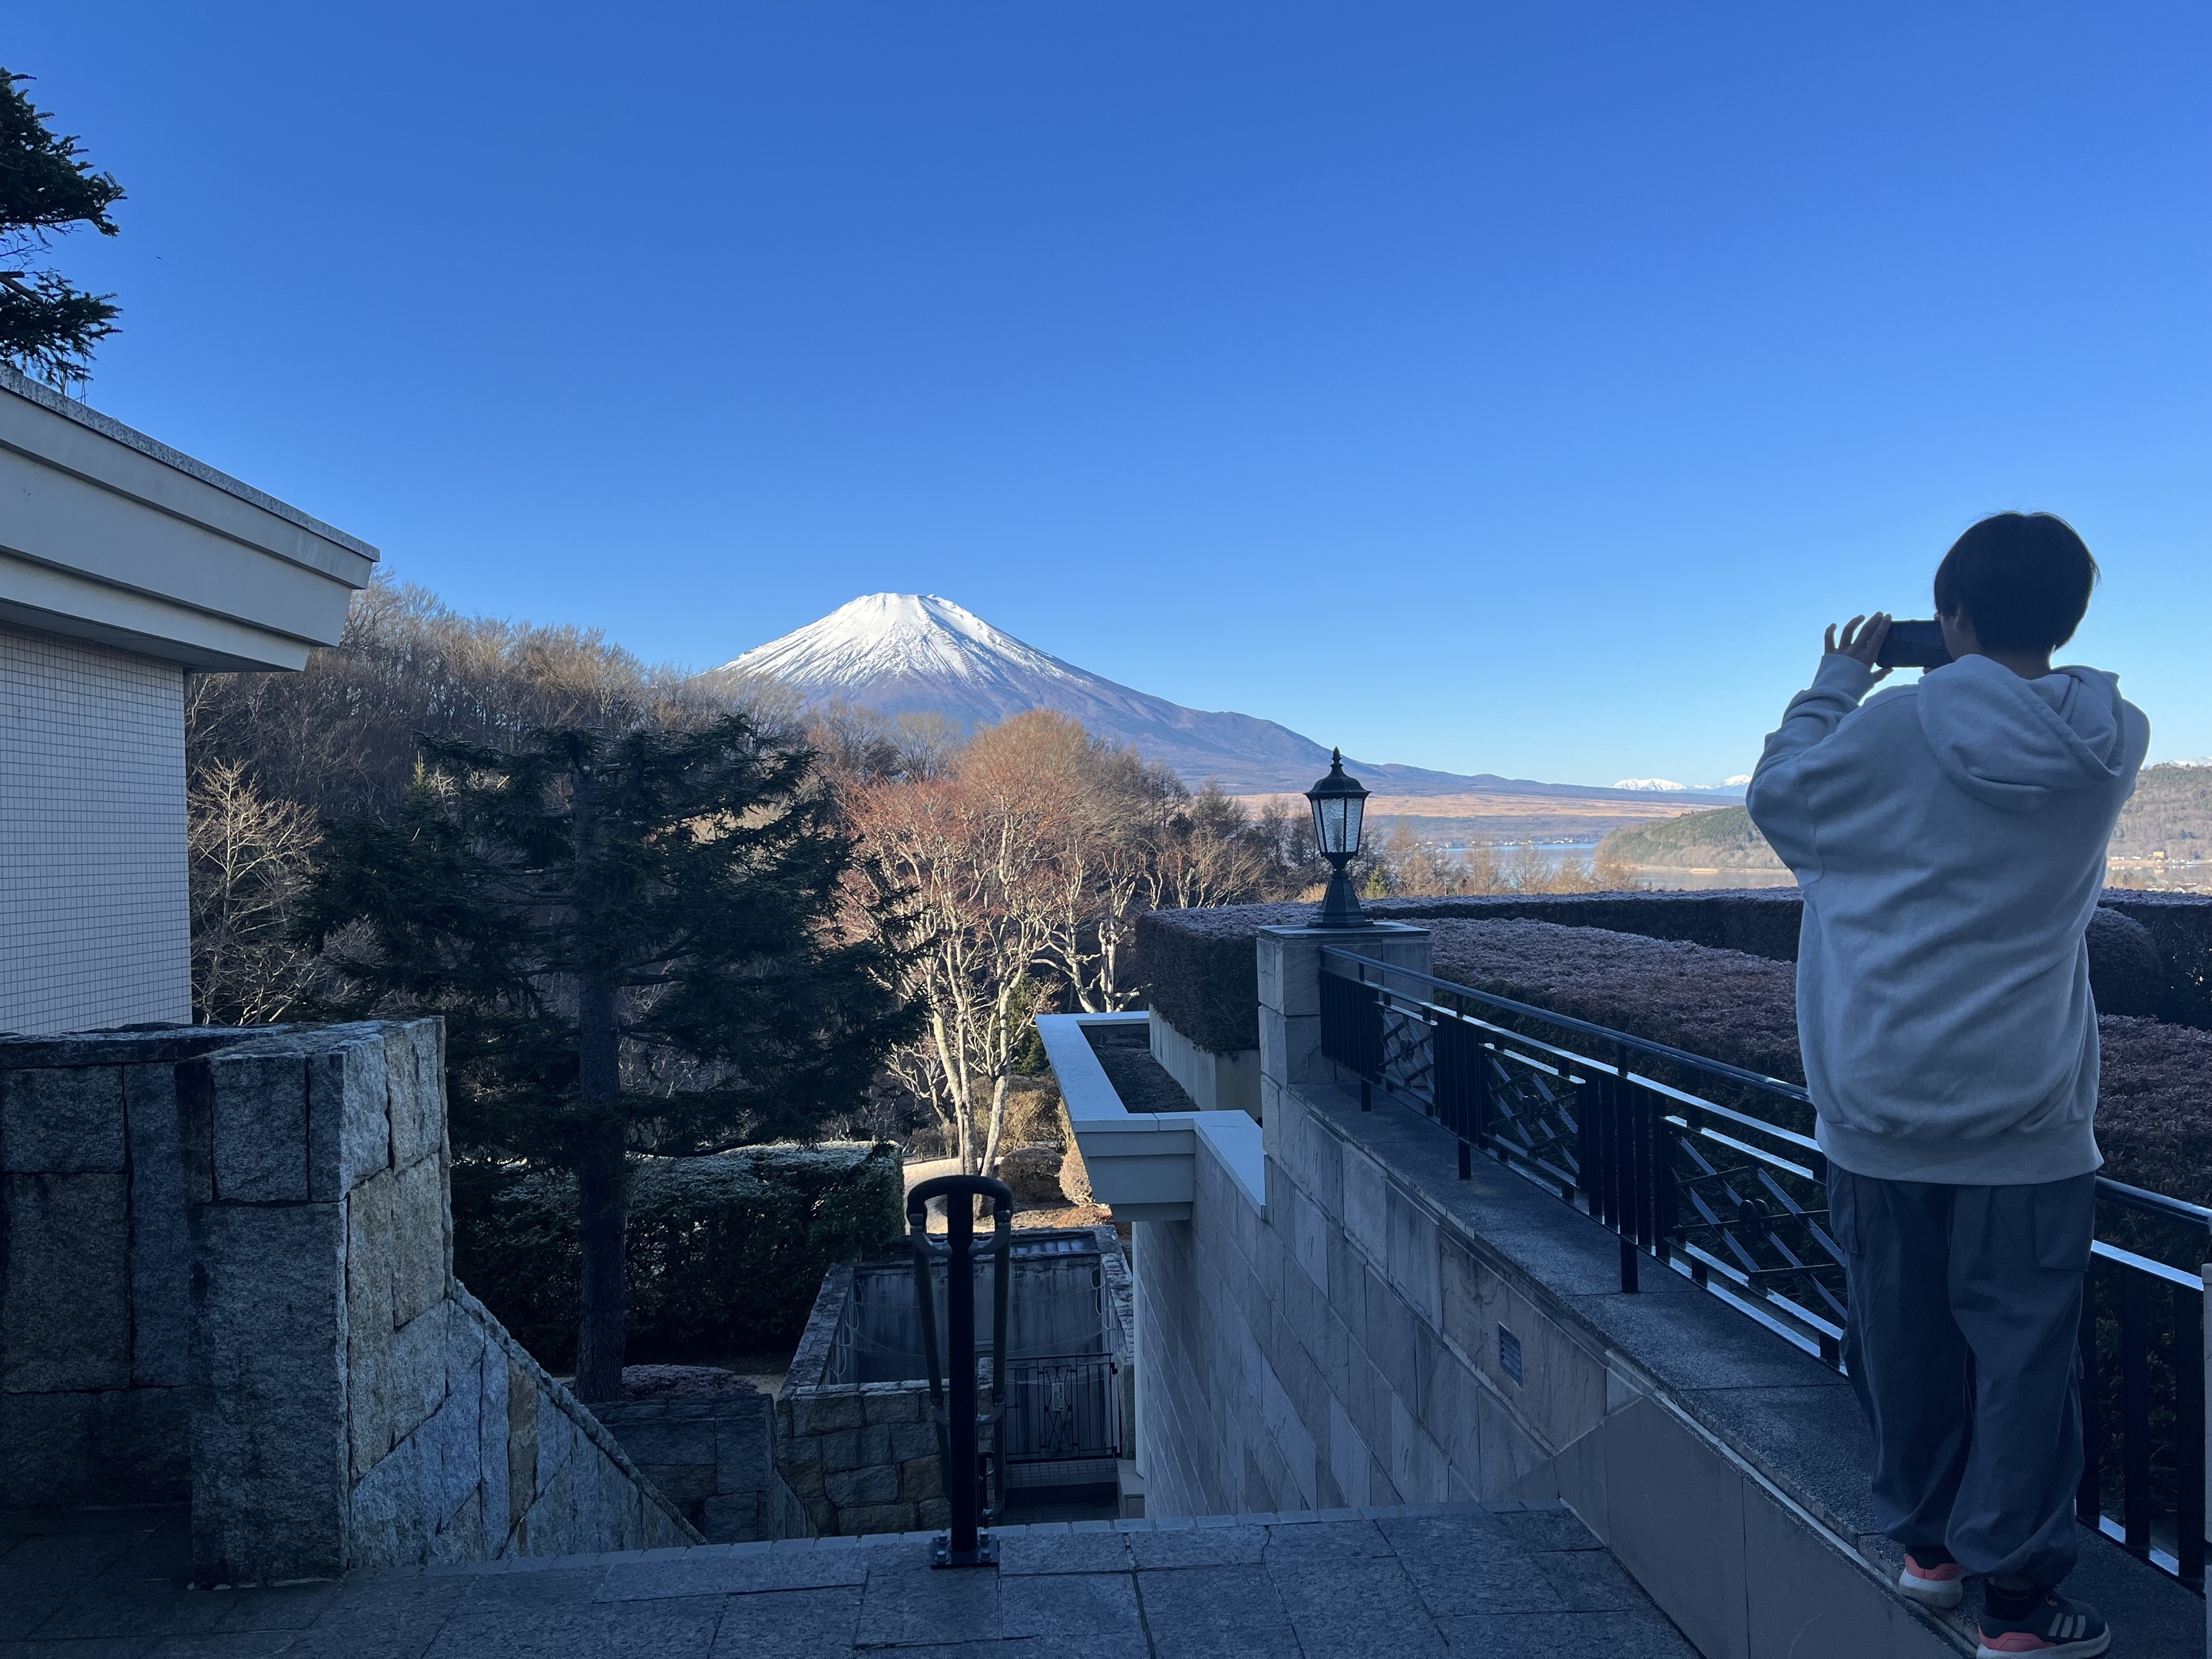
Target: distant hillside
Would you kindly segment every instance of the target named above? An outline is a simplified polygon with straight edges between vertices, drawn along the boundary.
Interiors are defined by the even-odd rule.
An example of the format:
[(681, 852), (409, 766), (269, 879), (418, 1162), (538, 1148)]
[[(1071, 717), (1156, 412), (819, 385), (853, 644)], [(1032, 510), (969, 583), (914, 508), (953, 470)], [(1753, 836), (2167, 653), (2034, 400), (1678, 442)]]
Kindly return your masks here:
[(2170, 863), (2212, 858), (2212, 765), (2170, 763), (2148, 768), (2140, 774), (2136, 794), (2122, 814), (2110, 848), (2112, 857), (2133, 860), (2149, 859), (2162, 850)]
[[(2212, 859), (2212, 766), (2168, 763), (2146, 769), (2140, 775), (2136, 792), (2121, 815), (2109, 849), (2112, 859), (2148, 861), (2161, 852), (2169, 864)], [(1599, 854), (1629, 864), (1673, 869), (1779, 869), (1780, 863), (1741, 807), (1727, 807), (1617, 830), (1606, 836)]]
[(1779, 870), (1784, 866), (1751, 822), (1745, 807), (1731, 806), (1621, 829), (1609, 833), (1601, 843), (1596, 858), (1601, 862), (1608, 859), (1632, 865), (1674, 869), (1744, 869)]

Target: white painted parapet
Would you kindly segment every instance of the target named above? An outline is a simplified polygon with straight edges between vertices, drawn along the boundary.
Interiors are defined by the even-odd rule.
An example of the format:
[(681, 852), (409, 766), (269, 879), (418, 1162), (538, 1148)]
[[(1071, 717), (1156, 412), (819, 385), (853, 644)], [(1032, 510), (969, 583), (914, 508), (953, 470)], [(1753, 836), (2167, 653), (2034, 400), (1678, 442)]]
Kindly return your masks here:
[(1121, 1221), (1187, 1220), (1191, 1216), (1194, 1189), (1194, 1162), (1200, 1138), (1206, 1139), (1255, 1207), (1265, 1208), (1265, 1162), (1261, 1126), (1242, 1109), (1135, 1114), (1124, 1108), (1083, 1030), (1086, 1025), (1133, 1025), (1149, 1020), (1144, 1013), (1042, 1016), (1036, 1022), (1060, 1088), (1096, 1200), (1110, 1207)]
[(1149, 1045), (1154, 1059), (1174, 1078), (1200, 1110), (1243, 1110), (1257, 1121), (1261, 1118), (1260, 1057), (1257, 1047), (1231, 1054), (1218, 1054), (1197, 1045), (1156, 1010), (1149, 1013)]

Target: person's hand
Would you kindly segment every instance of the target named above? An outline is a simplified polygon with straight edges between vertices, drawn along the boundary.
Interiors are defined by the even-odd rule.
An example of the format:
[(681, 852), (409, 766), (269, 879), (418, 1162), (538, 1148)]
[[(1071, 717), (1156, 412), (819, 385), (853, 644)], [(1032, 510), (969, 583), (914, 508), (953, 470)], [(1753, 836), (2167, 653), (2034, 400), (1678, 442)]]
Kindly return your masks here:
[(1876, 612), (1870, 617), (1855, 617), (1843, 627), (1839, 641), (1837, 626), (1830, 624), (1826, 631), (1826, 648), (1828, 653), (1844, 655), (1875, 669), (1871, 679), (1876, 683), (1893, 672), (1889, 667), (1876, 667), (1878, 653), (1890, 628), (1892, 618), (1888, 613)]

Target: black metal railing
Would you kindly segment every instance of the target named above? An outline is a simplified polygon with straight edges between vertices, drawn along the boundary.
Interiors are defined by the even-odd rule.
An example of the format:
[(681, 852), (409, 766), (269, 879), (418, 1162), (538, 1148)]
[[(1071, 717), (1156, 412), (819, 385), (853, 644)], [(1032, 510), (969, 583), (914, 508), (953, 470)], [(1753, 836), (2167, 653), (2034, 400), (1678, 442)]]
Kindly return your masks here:
[[(1455, 1137), (1462, 1179), (1480, 1155), (1495, 1159), (1576, 1206), (1619, 1236), (1621, 1289), (1635, 1292), (1647, 1261), (1681, 1273), (1839, 1370), (1846, 1299), (1843, 1255), (1828, 1228), (1826, 1159), (1813, 1138), (1811, 1098), (1802, 1086), (1626, 1033), (1328, 946), (1320, 984), (1321, 1053), (1358, 1082), (1364, 1108), (1377, 1090), (1434, 1117)], [(2076, 1516), (2202, 1595), (2204, 1552), (2203, 1285), (2193, 1266), (2212, 1256), (2212, 1211), (2100, 1177), (2099, 1231), (2081, 1319), (2086, 1463)]]
[(1119, 1458), (1122, 1447), (1119, 1364), (1112, 1354), (1088, 1353), (1009, 1360), (1006, 1395), (1006, 1414), (1000, 1446), (1007, 1465), (1074, 1462)]

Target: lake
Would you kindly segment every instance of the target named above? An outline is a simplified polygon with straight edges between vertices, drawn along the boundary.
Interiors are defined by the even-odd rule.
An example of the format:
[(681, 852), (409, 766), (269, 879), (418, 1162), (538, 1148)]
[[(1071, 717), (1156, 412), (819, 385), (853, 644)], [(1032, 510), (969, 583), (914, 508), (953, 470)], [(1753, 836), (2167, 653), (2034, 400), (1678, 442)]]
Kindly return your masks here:
[[(1637, 886), (1648, 890), (1694, 890), (1786, 888), (1795, 886), (1795, 878), (1786, 870), (1756, 869), (1702, 871), (1654, 866), (1634, 866)], [(1599, 843), (1594, 841), (1534, 844), (1547, 869), (1554, 869), (1569, 861), (1590, 861)], [(1509, 857), (1520, 849), (1503, 844), (1498, 849), (1502, 857)], [(1441, 850), (1458, 855), (1466, 850), (1464, 845), (1447, 846)]]

